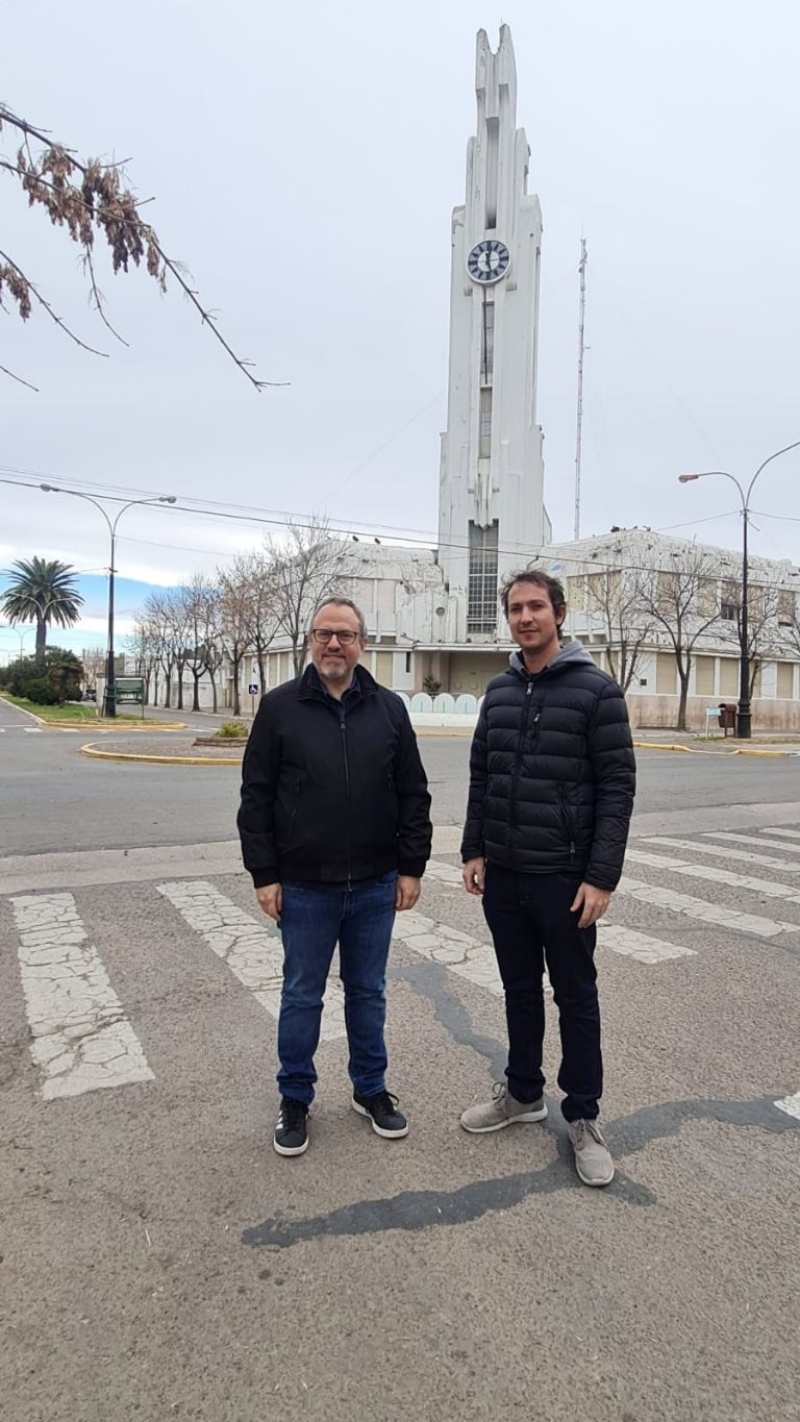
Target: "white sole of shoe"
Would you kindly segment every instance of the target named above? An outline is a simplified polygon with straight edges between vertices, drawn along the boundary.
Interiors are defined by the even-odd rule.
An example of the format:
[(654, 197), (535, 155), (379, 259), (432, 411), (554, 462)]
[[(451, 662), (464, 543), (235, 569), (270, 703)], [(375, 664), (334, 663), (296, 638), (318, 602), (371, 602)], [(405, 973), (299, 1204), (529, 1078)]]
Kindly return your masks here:
[(540, 1122), (547, 1118), (548, 1112), (548, 1106), (544, 1105), (539, 1110), (523, 1113), (487, 1126), (475, 1126), (466, 1124), (463, 1117), (459, 1120), (462, 1128), (469, 1133), (476, 1134), (482, 1134), (494, 1132), (516, 1123), (533, 1123)]
[(387, 1139), (399, 1139), (407, 1136), (409, 1132), (409, 1127), (407, 1123), (403, 1129), (390, 1131), (384, 1129), (378, 1126), (375, 1121), (371, 1116), (369, 1111), (352, 1098), (351, 1105), (353, 1110), (360, 1115), (370, 1119), (373, 1131), (380, 1136)]
[(308, 1137), (301, 1146), (295, 1147), (287, 1147), (280, 1144), (273, 1138), (273, 1142), (274, 1150), (280, 1155), (288, 1157), (297, 1156), (303, 1154), (308, 1148), (309, 1142)]
[(606, 1187), (613, 1182), (615, 1175), (615, 1171), (613, 1168), (607, 1178), (600, 1179), (596, 1179), (589, 1178), (582, 1173), (576, 1160), (576, 1170), (579, 1178), (583, 1184), (589, 1187), (600, 1188)]

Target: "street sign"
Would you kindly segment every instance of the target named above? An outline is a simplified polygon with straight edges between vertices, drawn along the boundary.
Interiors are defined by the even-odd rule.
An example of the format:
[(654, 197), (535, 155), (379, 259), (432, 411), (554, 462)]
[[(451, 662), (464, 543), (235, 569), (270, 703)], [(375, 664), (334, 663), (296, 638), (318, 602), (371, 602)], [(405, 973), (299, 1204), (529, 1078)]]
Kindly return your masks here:
[(250, 696), (256, 696), (259, 691), (259, 687), (257, 683), (251, 683), (248, 689)]

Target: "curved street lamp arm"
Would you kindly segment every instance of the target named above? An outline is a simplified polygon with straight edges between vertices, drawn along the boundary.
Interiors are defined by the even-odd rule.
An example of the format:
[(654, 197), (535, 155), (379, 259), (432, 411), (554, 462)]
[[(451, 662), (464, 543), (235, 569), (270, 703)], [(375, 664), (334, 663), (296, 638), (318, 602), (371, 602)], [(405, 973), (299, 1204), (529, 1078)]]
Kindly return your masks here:
[(794, 449), (800, 448), (800, 441), (796, 441), (772, 454), (761, 464), (752, 477), (748, 487), (746, 497), (743, 495), (745, 511), (749, 511), (749, 501), (752, 490), (760, 474), (767, 465), (782, 455)]

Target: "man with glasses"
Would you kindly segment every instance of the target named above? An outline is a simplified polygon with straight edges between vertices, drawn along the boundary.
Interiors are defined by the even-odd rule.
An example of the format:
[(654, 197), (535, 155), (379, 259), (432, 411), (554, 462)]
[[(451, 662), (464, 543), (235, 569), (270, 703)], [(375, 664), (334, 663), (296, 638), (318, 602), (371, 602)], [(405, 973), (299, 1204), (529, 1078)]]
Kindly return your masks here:
[(278, 1026), (280, 1111), (273, 1138), (274, 1150), (285, 1156), (301, 1155), (308, 1147), (307, 1118), (317, 1078), (314, 1061), (320, 1035), (325, 987), (337, 941), (344, 992), (353, 1109), (371, 1120), (373, 1131), (388, 1139), (406, 1136), (409, 1125), (386, 1087), (385, 1000), (386, 968), (395, 913), (415, 906), (431, 847), (430, 798), (415, 736), (403, 701), (377, 683), (359, 663), (366, 642), (364, 618), (348, 598), (328, 598), (315, 610), (309, 634), (310, 664), (302, 676), (271, 691), (262, 699), (245, 752), (238, 824), (244, 859), (263, 911), (280, 926), (284, 952), (284, 975)]

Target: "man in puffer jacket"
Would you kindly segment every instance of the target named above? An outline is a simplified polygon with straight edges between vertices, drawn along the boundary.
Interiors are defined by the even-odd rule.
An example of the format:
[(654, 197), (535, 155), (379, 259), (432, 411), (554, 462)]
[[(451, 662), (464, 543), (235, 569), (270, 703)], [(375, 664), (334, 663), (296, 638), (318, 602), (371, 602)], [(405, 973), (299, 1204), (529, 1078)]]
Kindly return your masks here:
[(482, 897), (505, 991), (509, 1049), (506, 1083), (496, 1085), (493, 1100), (469, 1108), (460, 1119), (465, 1130), (477, 1133), (495, 1131), (513, 1123), (540, 1121), (546, 1117), (542, 1055), (545, 1022), (543, 988), (545, 960), (560, 1016), (562, 1060), (558, 1081), (579, 1177), (588, 1186), (605, 1186), (614, 1178), (614, 1165), (597, 1124), (602, 1086), (601, 1030), (595, 968), (596, 922), (605, 912), (621, 875), (635, 791), (635, 765), (624, 693), (576, 641), (562, 647), (559, 634), (567, 609), (561, 582), (542, 572), (527, 569), (507, 579), (500, 597), (511, 635), (521, 649), (511, 655), (509, 668), (489, 683), (472, 743), (469, 798), (461, 852), (465, 888)]

